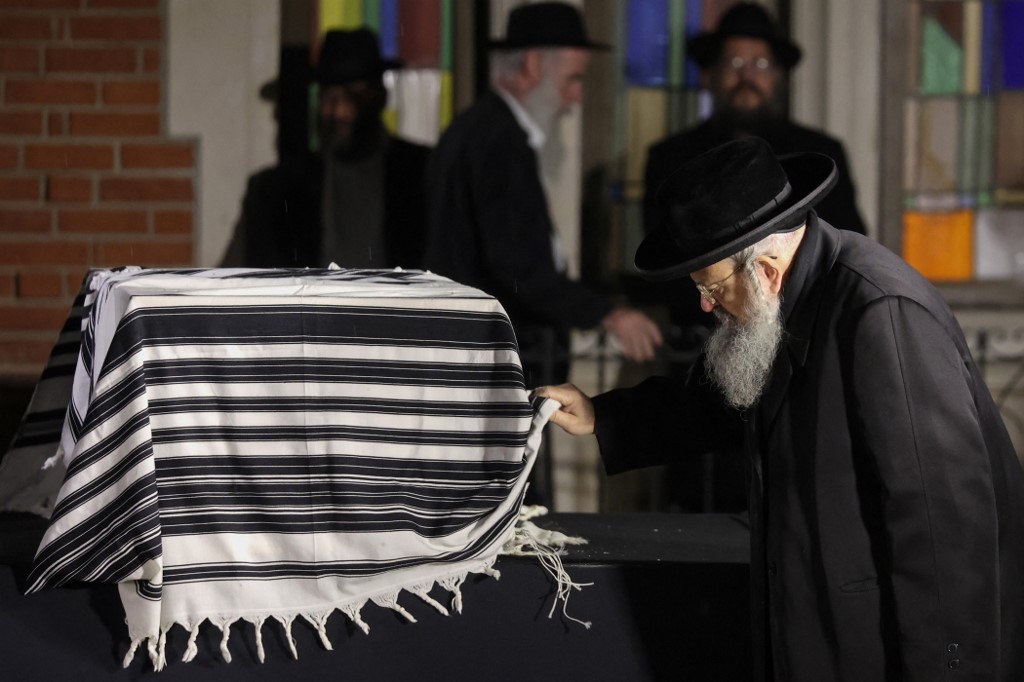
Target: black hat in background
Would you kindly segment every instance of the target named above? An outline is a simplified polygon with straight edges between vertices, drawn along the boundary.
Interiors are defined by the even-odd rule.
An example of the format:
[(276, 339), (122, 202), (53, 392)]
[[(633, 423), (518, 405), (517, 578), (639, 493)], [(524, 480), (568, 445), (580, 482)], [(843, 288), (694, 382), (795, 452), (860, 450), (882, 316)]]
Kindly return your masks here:
[(333, 30), (326, 33), (320, 49), (318, 61), (314, 71), (314, 80), (321, 86), (343, 85), (358, 80), (369, 80), (378, 78), (387, 70), (401, 68), (401, 62), (381, 58), (377, 35), (368, 28), (359, 28), (351, 31)]
[(686, 163), (671, 174), (658, 189), (655, 200), (660, 214), (668, 216), (638, 247), (634, 261), (641, 275), (650, 280), (660, 281), (683, 277), (735, 254), (773, 233), (795, 230), (804, 223), (811, 208), (833, 188), (837, 179), (836, 164), (830, 157), (815, 153), (800, 153), (777, 158), (764, 140), (753, 136), (719, 145)]
[(538, 2), (519, 5), (509, 12), (505, 40), (492, 41), (489, 45), (492, 50), (509, 50), (552, 47), (577, 48), (595, 50), (608, 49), (608, 45), (591, 42), (587, 37), (582, 15), (576, 7), (562, 2)]
[(739, 2), (729, 9), (721, 18), (716, 29), (712, 32), (703, 32), (691, 38), (687, 44), (688, 55), (702, 68), (708, 68), (716, 62), (720, 54), (724, 41), (730, 37), (750, 37), (764, 40), (769, 43), (777, 62), (786, 69), (790, 69), (798, 63), (802, 55), (801, 49), (782, 34), (780, 27), (764, 7), (754, 2)]

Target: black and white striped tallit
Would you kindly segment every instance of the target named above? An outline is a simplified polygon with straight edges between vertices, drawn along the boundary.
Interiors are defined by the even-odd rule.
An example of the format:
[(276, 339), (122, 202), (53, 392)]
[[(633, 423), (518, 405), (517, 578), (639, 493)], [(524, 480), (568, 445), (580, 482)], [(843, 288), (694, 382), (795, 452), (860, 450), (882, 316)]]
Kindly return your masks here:
[(365, 629), (359, 611), (368, 600), (408, 615), (397, 602), (402, 590), (416, 594), (444, 613), (448, 609), (427, 595), (436, 583), (450, 590), (460, 608), (459, 586), (470, 571), (488, 573), (504, 545), (516, 542), (516, 522), (544, 423), (558, 404), (531, 400), (524, 384), (513, 329), (497, 301), (477, 290), (419, 271), (271, 270), (132, 270), (95, 272), (86, 297), (81, 349), (57, 459), (67, 470), (29, 578), (29, 592), (77, 581), (118, 583), (131, 639), (126, 666), (139, 646), (146, 647), (157, 670), (165, 665), (164, 642), (175, 623), (191, 633), (185, 660), (192, 660), (199, 626), (206, 621), (224, 631), (222, 650), (227, 661), (229, 625), (239, 620), (252, 622), (261, 659), (263, 622), (277, 620), (289, 635), (293, 619), (302, 617), (318, 629), (327, 648), (326, 621), (337, 610)]

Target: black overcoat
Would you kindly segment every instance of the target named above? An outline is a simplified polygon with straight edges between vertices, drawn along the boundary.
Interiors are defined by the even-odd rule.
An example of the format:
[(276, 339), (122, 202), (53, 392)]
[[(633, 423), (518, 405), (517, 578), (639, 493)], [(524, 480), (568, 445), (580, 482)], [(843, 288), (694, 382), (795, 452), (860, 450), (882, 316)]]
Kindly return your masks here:
[(509, 106), (492, 90), (453, 120), (431, 155), (427, 173), (430, 222), (431, 230), (425, 266), (433, 271), (489, 293), (500, 301), (518, 330), (523, 325), (545, 325), (563, 329), (595, 327), (611, 307), (607, 299), (568, 277), (556, 267), (552, 251), (553, 227), (535, 153)]
[(598, 438), (608, 473), (672, 460), (744, 441), (750, 465), (751, 562), (755, 674), (781, 681), (972, 680), (1024, 681), (1024, 475), (999, 413), (973, 361), (956, 320), (936, 289), (896, 256), (870, 239), (832, 227), (812, 215), (783, 293), (786, 335), (760, 403), (743, 414), (727, 410), (697, 364), (685, 383), (654, 379), (595, 398)]
[[(286, 158), (279, 164), (259, 171), (249, 178), (240, 216), (222, 262), (225, 267), (326, 267), (331, 259), (330, 254), (321, 254), (324, 165), (321, 155), (311, 152)], [(430, 148), (395, 137), (389, 137), (385, 151), (383, 236), (387, 253), (383, 267), (421, 268), (427, 239), (426, 208), (424, 175)]]

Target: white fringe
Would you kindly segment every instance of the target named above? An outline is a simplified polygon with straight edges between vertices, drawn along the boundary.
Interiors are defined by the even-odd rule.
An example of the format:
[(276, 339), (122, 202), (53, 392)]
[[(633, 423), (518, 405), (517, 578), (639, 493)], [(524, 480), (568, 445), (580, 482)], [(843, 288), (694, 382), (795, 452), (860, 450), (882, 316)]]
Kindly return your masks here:
[[(560, 600), (564, 617), (589, 629), (592, 624), (567, 614), (567, 603), (572, 591), (593, 584), (573, 582), (562, 563), (561, 555), (566, 545), (584, 544), (587, 540), (540, 528), (529, 520), (547, 513), (547, 509), (540, 506), (522, 507), (512, 536), (503, 547), (501, 555), (536, 557), (556, 582), (556, 596), (548, 617), (552, 617)], [(417, 622), (415, 617), (397, 602), (403, 588), (447, 617), (452, 612), (428, 594), (436, 584), (451, 593), (451, 610), (461, 615), (463, 608), (462, 586), (469, 572), (484, 574), (499, 580), (500, 572), (493, 567), (494, 558), (466, 571), (440, 577), (373, 596), (368, 599), (380, 606), (394, 610), (411, 623)], [(186, 648), (181, 660), (186, 663), (194, 660), (198, 652), (196, 643), (200, 627), (205, 620), (222, 631), (220, 651), (225, 662), (230, 663), (232, 658), (228, 645), (231, 625), (243, 617), (221, 616), (192, 623), (172, 623), (161, 628), (158, 636), (134, 638), (123, 660), (123, 668), (129, 667), (139, 647), (145, 644), (150, 659), (156, 671), (163, 670), (166, 665), (166, 647), (167, 631), (176, 624), (182, 625), (189, 633)], [(257, 657), (261, 663), (265, 661), (262, 627), (270, 617), (282, 624), (292, 658), (298, 659), (297, 645), (291, 630), (295, 618), (301, 616), (313, 626), (326, 650), (334, 651), (327, 632), (327, 622), (335, 610), (342, 611), (364, 634), (369, 634), (369, 625), (360, 617), (364, 602), (341, 605), (324, 611), (244, 617), (254, 625)]]
[(548, 615), (551, 619), (560, 600), (562, 604), (562, 615), (567, 619), (582, 625), (588, 630), (592, 625), (592, 621), (584, 621), (569, 615), (567, 611), (568, 600), (573, 590), (579, 590), (594, 583), (578, 583), (573, 580), (564, 567), (560, 556), (566, 545), (587, 544), (585, 539), (566, 535), (560, 532), (542, 529), (527, 519), (538, 516), (547, 512), (543, 506), (522, 507), (513, 538), (505, 544), (501, 554), (516, 556), (532, 556), (537, 558), (543, 567), (556, 582), (556, 596)]

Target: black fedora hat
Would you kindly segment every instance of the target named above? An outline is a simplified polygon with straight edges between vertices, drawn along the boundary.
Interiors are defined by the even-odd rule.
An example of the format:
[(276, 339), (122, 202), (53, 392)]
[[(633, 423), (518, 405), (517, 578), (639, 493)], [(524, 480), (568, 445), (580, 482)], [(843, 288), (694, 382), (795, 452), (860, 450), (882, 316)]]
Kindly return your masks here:
[(322, 86), (342, 85), (358, 80), (378, 79), (385, 71), (402, 67), (400, 62), (381, 58), (378, 39), (374, 32), (366, 28), (359, 28), (351, 31), (333, 30), (326, 33), (321, 46), (317, 63), (314, 73), (314, 80)]
[(576, 7), (562, 2), (541, 2), (520, 5), (511, 10), (509, 14), (505, 40), (491, 41), (490, 48), (497, 50), (508, 50), (551, 47), (564, 47), (597, 50), (609, 49), (607, 45), (590, 41), (587, 37), (582, 15)]
[(730, 37), (750, 37), (764, 40), (769, 43), (777, 62), (786, 69), (790, 69), (798, 63), (802, 55), (801, 49), (783, 35), (777, 23), (763, 6), (752, 2), (739, 2), (727, 11), (721, 18), (715, 31), (700, 33), (690, 39), (687, 45), (688, 55), (702, 68), (708, 68), (717, 61), (724, 41)]
[(674, 171), (659, 187), (655, 200), (660, 214), (668, 217), (638, 247), (634, 261), (641, 275), (650, 280), (660, 281), (683, 277), (735, 254), (773, 233), (796, 229), (804, 223), (811, 208), (831, 190), (837, 181), (836, 164), (829, 156), (815, 153), (799, 153), (776, 158), (767, 142), (754, 136), (723, 144), (695, 158)]

